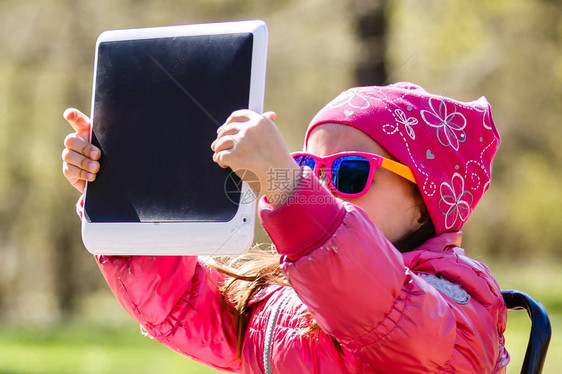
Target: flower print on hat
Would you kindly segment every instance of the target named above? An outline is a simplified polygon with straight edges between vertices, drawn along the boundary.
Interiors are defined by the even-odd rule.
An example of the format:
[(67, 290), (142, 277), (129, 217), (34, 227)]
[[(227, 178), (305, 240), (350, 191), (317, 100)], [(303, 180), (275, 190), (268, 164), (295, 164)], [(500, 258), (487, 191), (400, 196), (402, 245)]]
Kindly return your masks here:
[(345, 91), (323, 108), (313, 119), (308, 128), (305, 139), (305, 148), (310, 132), (315, 126), (329, 122), (352, 126), (364, 132), (383, 147), (398, 160), (411, 168), (437, 233), (460, 230), (490, 185), (492, 162), (500, 143), (500, 138), (492, 119), (490, 105), (484, 97), (472, 102), (463, 102), (426, 92), (423, 88), (411, 83), (398, 83), (387, 86), (357, 87)]
[(463, 114), (457, 111), (455, 104), (449, 101), (430, 98), (429, 101), (430, 111), (426, 110), (421, 110), (420, 113), (423, 119), (428, 125), (437, 128), (437, 137), (443, 146), (451, 146), (456, 152), (459, 148), (459, 143), (466, 141), (466, 135), (464, 131), (466, 124), (466, 119)]
[(473, 196), (471, 192), (464, 189), (464, 179), (459, 173), (454, 173), (450, 184), (445, 181), (441, 183), (440, 190), (440, 197), (439, 206), (445, 219), (445, 229), (455, 229), (455, 225), (462, 226), (467, 219), (471, 212), (471, 207), (473, 200)]

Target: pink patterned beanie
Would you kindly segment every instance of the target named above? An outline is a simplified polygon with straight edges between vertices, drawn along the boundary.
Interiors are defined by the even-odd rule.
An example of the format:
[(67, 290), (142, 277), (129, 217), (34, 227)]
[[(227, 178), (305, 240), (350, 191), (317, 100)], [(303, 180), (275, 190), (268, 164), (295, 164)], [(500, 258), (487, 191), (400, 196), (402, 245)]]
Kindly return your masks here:
[(368, 135), (402, 163), (410, 167), (415, 177), (437, 234), (444, 232), (460, 230), (491, 183), (492, 160), (500, 144), (500, 138), (493, 121), (490, 106), (485, 97), (472, 102), (462, 102), (429, 93), (419, 86), (409, 83), (397, 83), (387, 86), (359, 87), (350, 89), (342, 93), (321, 110), (313, 119), (308, 128), (305, 139), (305, 147), (312, 129), (323, 123), (339, 123), (355, 127)]

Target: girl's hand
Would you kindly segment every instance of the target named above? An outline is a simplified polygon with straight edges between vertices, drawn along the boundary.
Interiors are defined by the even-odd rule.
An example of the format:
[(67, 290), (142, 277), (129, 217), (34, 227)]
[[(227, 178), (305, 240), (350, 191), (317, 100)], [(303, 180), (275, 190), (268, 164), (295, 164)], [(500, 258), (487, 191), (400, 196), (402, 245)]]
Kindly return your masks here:
[(75, 132), (70, 134), (66, 137), (64, 142), (65, 148), (62, 152), (63, 168), (63, 174), (72, 186), (83, 194), (85, 187), (87, 181), (94, 181), (96, 177), (96, 173), (99, 171), (100, 165), (98, 161), (101, 156), (101, 150), (89, 142), (89, 137), (91, 125), (91, 120), (84, 114), (78, 110), (73, 108), (65, 109), (63, 116), (73, 128)]
[[(211, 144), (211, 148), (214, 152), (213, 159), (218, 165), (224, 168), (229, 167), (235, 171), (250, 170), (258, 176), (261, 186), (261, 190), (272, 204), (277, 206), (284, 202), (296, 187), (302, 175), (301, 169), (291, 156), (280, 132), (274, 122), (276, 115), (272, 112), (267, 112), (262, 115), (250, 110), (240, 110), (234, 112), (217, 131), (217, 139)], [(242, 179), (246, 174), (242, 172), (239, 175)]]

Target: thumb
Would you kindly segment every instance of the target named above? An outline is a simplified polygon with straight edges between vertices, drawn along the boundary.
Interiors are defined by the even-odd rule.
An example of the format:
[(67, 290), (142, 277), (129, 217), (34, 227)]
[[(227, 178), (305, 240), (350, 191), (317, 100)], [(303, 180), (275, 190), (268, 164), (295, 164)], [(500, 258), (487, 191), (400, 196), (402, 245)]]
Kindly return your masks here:
[(276, 119), (276, 113), (271, 111), (261, 114), (264, 116), (264, 117), (274, 122)]
[(90, 118), (77, 109), (73, 108), (69, 108), (64, 111), (63, 115), (64, 119), (68, 122), (80, 137), (89, 142), (91, 123)]

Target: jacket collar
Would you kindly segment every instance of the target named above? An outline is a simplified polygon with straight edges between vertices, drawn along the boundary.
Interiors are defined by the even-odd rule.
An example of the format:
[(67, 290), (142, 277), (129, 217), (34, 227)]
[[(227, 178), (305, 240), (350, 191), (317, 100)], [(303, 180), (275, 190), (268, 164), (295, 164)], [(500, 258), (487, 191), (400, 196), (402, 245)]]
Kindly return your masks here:
[(462, 234), (461, 230), (456, 232), (447, 232), (439, 234), (429, 239), (420, 246), (413, 251), (422, 250), (431, 251), (435, 252), (439, 252), (447, 250), (451, 247), (459, 247), (460, 250), (462, 239)]
[(464, 250), (460, 247), (462, 236), (462, 232), (450, 232), (440, 234), (428, 240), (415, 250), (403, 254), (404, 265), (417, 274), (423, 273), (437, 275), (459, 285), (473, 297), (485, 306), (498, 305), (503, 302), (499, 287), (487, 266), (464, 255)]

